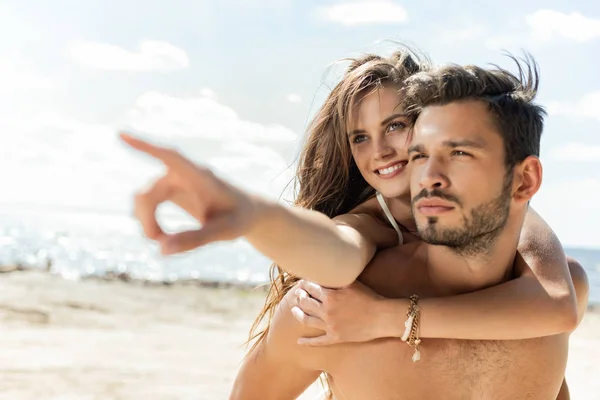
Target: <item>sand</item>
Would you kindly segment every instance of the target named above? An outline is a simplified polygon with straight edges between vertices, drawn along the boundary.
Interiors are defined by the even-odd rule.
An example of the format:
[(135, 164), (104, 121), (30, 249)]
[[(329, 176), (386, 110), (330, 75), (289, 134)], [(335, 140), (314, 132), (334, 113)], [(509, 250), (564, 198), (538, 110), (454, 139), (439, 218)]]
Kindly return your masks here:
[[(109, 399), (226, 399), (244, 352), (243, 344), (252, 321), (262, 305), (265, 292), (223, 288), (198, 287), (191, 285), (151, 286), (113, 281), (89, 280), (74, 282), (44, 272), (29, 271), (0, 274), (0, 399), (20, 400), (27, 399), (64, 400)], [(571, 340), (571, 350), (567, 373), (573, 400), (600, 399), (600, 314), (589, 312)], [(315, 387), (301, 398), (314, 398)]]

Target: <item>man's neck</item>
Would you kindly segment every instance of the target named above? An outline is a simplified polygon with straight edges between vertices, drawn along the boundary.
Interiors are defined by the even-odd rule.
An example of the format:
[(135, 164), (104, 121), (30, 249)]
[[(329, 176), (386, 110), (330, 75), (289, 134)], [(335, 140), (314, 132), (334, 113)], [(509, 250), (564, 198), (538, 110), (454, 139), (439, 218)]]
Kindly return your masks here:
[(405, 196), (387, 199), (385, 199), (389, 209), (392, 215), (397, 222), (403, 227), (410, 232), (415, 233), (417, 229), (413, 216), (412, 217), (411, 201), (410, 194)]
[(513, 267), (517, 249), (518, 241), (523, 219), (518, 217), (510, 218), (500, 234), (488, 248), (485, 253), (465, 256), (446, 246), (427, 245), (428, 269), (430, 280), (444, 295), (459, 294), (473, 291), (496, 285), (511, 279), (513, 272)]

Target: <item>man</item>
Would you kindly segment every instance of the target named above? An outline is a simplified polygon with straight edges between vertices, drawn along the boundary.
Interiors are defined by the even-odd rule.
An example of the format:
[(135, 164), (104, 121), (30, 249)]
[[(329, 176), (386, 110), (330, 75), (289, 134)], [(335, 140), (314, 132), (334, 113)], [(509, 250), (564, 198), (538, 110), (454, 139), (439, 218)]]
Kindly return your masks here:
[[(542, 126), (542, 111), (530, 102), (535, 94), (536, 83), (522, 84), (506, 71), (488, 71), (477, 68), (450, 67), (414, 77), (409, 84), (405, 99), (416, 120), (411, 148), (413, 209), (420, 236), (431, 245), (418, 241), (380, 252), (359, 279), (381, 295), (392, 298), (409, 296), (432, 297), (468, 292), (503, 282), (511, 278), (517, 244), (528, 203), (541, 184), (541, 166), (537, 156)], [(297, 344), (298, 338), (320, 335), (322, 331), (301, 326), (293, 317), (294, 293), (290, 293), (276, 310), (268, 335), (249, 355), (242, 366), (232, 394), (233, 399), (294, 399), (324, 371), (329, 375), (336, 397), (343, 399), (463, 399), (468, 398), (545, 399), (556, 398), (563, 380), (568, 344), (568, 334), (521, 341), (468, 341), (426, 339), (420, 344), (421, 360), (413, 363), (414, 349), (398, 339), (383, 339), (362, 343), (347, 343), (324, 347), (304, 347)], [(514, 140), (522, 146), (519, 155), (506, 152)], [(397, 316), (401, 328), (403, 316)]]
[[(542, 110), (531, 103), (536, 91), (537, 82), (523, 83), (505, 71), (488, 71), (477, 68), (449, 67), (413, 77), (407, 87), (405, 102), (417, 118), (411, 147), (413, 210), (421, 238), (435, 247), (418, 241), (380, 252), (359, 279), (378, 294), (387, 297), (406, 297), (416, 294), (422, 297), (432, 297), (469, 292), (505, 281), (511, 278), (517, 244), (528, 203), (541, 184), (541, 165), (537, 156), (542, 128)], [(413, 349), (399, 339), (383, 339), (360, 343), (345, 343), (324, 347), (302, 347), (297, 344), (298, 337), (322, 335), (322, 330), (299, 326), (290, 315), (295, 303), (294, 294), (290, 292), (274, 316), (267, 339), (256, 348), (243, 365), (237, 380), (232, 398), (294, 398), (323, 371), (329, 374), (336, 397), (344, 399), (487, 399), (553, 399), (558, 395), (563, 379), (567, 356), (568, 334), (518, 341), (490, 341), (424, 340), (421, 344), (421, 359), (416, 364), (412, 362)], [(398, 337), (402, 334), (403, 315), (396, 313)], [(512, 141), (518, 142), (520, 152), (508, 154), (506, 149), (515, 147)], [(314, 297), (321, 297), (320, 288), (312, 286)]]

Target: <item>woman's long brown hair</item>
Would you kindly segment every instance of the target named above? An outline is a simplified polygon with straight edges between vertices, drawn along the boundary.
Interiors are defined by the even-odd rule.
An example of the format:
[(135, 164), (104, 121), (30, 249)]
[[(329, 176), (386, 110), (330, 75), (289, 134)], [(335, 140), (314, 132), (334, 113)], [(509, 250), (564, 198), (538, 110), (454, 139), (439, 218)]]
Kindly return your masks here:
[[(355, 111), (364, 96), (384, 86), (393, 85), (400, 87), (405, 79), (417, 72), (424, 70), (429, 64), (425, 58), (419, 56), (412, 50), (405, 49), (394, 53), (389, 57), (368, 54), (358, 58), (348, 59), (351, 63), (340, 82), (333, 89), (309, 126), (306, 142), (301, 152), (294, 184), (297, 195), (293, 205), (321, 212), (331, 218), (346, 213), (375, 194), (374, 189), (367, 184), (357, 167), (352, 156), (347, 133)], [(264, 306), (252, 326), (248, 342), (254, 341), (248, 355), (267, 337), (276, 307), (300, 278), (289, 273), (274, 263), (270, 269), (270, 286)], [(327, 387), (328, 399), (332, 398), (331, 390)], [(260, 330), (260, 324), (266, 320), (266, 325)]]

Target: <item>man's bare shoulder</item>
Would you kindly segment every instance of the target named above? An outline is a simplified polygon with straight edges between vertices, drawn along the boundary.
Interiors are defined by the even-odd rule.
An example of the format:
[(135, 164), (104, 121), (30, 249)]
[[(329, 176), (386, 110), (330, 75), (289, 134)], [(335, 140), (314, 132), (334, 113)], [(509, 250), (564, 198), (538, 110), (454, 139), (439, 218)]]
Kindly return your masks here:
[(266, 337), (258, 342), (250, 351), (244, 360), (234, 383), (230, 399), (289, 399), (296, 398), (318, 378), (321, 373), (317, 349), (301, 348), (296, 342), (302, 333), (307, 333), (309, 329), (302, 329), (293, 317), (291, 311), (293, 304), (289, 293), (277, 306)]
[(586, 311), (589, 299), (589, 282), (587, 274), (582, 265), (576, 260), (568, 256), (567, 260), (577, 299), (578, 320), (578, 324), (580, 323)]
[(325, 333), (324, 331), (314, 328), (304, 326), (293, 317), (292, 308), (297, 305), (294, 292), (296, 288), (295, 285), (283, 298), (276, 307), (266, 340), (265, 345), (279, 351), (283, 351), (296, 359), (296, 363), (307, 369), (322, 370), (327, 370), (327, 364), (330, 360), (331, 347), (312, 347), (299, 345), (297, 342), (299, 338), (320, 336)]

